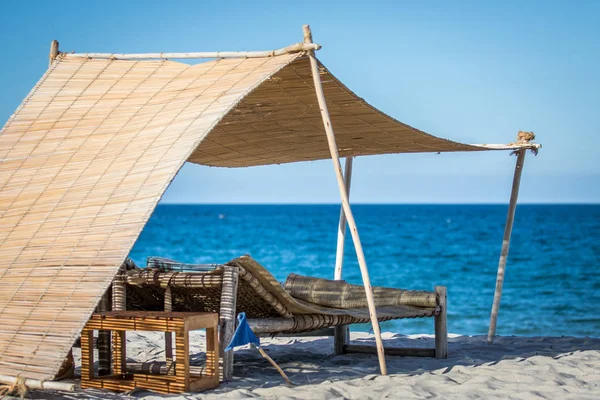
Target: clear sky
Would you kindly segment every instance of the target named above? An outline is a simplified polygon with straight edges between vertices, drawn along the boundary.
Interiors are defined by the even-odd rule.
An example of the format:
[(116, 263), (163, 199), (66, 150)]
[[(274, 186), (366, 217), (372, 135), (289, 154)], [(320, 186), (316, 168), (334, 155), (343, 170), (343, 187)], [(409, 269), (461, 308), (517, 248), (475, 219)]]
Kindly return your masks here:
[[(301, 24), (310, 23), (315, 41), (324, 46), (317, 56), (340, 80), (373, 105), (400, 120), (432, 134), (469, 143), (506, 143), (514, 140), (518, 130), (533, 130), (544, 147), (537, 157), (527, 156), (523, 175), (520, 201), (525, 202), (600, 202), (600, 128), (600, 1), (462, 1), (316, 2), (254, 1), (5, 1), (0, 2), (0, 44), (4, 58), (0, 65), (0, 120), (2, 125), (45, 71), (50, 40), (59, 39), (61, 51), (94, 52), (132, 52), (246, 50), (269, 50), (302, 41)], [(363, 157), (356, 159), (351, 199), (363, 203), (507, 203), (515, 159), (504, 152), (468, 154), (430, 154)], [(331, 160), (287, 165), (238, 169), (223, 169), (186, 165), (168, 190), (162, 202), (205, 203), (327, 203), (339, 202)]]

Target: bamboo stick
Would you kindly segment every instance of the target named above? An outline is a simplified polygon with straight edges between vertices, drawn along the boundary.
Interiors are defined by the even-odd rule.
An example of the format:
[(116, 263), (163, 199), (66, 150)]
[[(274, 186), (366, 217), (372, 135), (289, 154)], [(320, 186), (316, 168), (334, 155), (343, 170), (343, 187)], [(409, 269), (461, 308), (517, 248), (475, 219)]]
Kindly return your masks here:
[(298, 43), (283, 48), (269, 51), (253, 51), (231, 52), (197, 52), (175, 53), (136, 53), (132, 54), (116, 53), (73, 53), (63, 55), (67, 58), (85, 58), (108, 59), (128, 60), (139, 59), (182, 59), (205, 58), (260, 58), (277, 56), (295, 52), (319, 50), (322, 47), (318, 44), (308, 43)]
[[(48, 381), (29, 379), (25, 379), (24, 384), (29, 389), (46, 389), (50, 390), (71, 391), (75, 391), (75, 385), (71, 383), (62, 382)], [(12, 385), (16, 384), (21, 378), (9, 376), (0, 375), (0, 383)]]
[[(370, 317), (375, 337), (381, 374), (387, 376), (387, 369), (383, 345), (369, 276), (368, 269), (357, 228), (351, 209), (349, 202), (348, 195), (340, 163), (338, 150), (331, 121), (327, 107), (319, 72), (318, 64), (313, 51), (309, 51), (309, 55), (316, 95), (318, 100), (330, 151), (338, 183), (343, 209), (349, 226), (356, 251), (367, 299)], [(312, 34), (308, 25), (303, 25), (305, 43), (312, 43)]]
[(58, 55), (59, 53), (59, 43), (57, 40), (53, 40), (51, 43), (49, 57), (49, 69), (52, 65), (52, 64)]
[(509, 206), (507, 217), (498, 267), (496, 286), (490, 319), (490, 323), (487, 341), (489, 345), (493, 342), (496, 330), (498, 314), (502, 292), (505, 270), (509, 249), (512, 230), (519, 190), (521, 177), (526, 150), (524, 149), (518, 151)]
[(288, 377), (285, 373), (269, 355), (259, 346), (257, 346), (253, 343), (251, 343), (251, 346), (257, 349), (264, 358), (268, 360), (271, 364), (280, 374), (283, 377), (287, 384), (294, 386), (294, 384)]

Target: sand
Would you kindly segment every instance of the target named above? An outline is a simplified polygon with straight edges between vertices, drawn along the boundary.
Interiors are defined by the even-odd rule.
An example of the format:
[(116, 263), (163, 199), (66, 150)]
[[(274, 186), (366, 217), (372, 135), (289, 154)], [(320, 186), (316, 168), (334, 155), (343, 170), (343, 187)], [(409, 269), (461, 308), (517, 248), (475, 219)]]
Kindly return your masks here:
[[(287, 387), (280, 376), (256, 350), (242, 348), (236, 352), (235, 380), (209, 392), (176, 396), (162, 396), (146, 391), (140, 391), (127, 395), (95, 390), (80, 391), (73, 393), (31, 392), (30, 397), (52, 399), (67, 397), (72, 399), (99, 398), (121, 399), (128, 398), (155, 399), (167, 397), (173, 399), (238, 399), (242, 398), (331, 399), (345, 398), (358, 399), (400, 398), (405, 399), (441, 398), (448, 399), (512, 398), (517, 399), (600, 399), (600, 339), (564, 337), (499, 337), (493, 345), (487, 345), (484, 337), (451, 335), (449, 342), (449, 358), (444, 360), (406, 357), (387, 357), (389, 376), (378, 376), (378, 364), (376, 356), (356, 354), (340, 356), (332, 356), (333, 343), (331, 337), (263, 339), (263, 346), (285, 371), (296, 386)], [(128, 358), (138, 361), (164, 358), (162, 333), (128, 333)], [(385, 345), (397, 347), (434, 347), (433, 337), (429, 335), (415, 335), (407, 336), (384, 333)], [(352, 341), (374, 344), (373, 335), (352, 332)], [(202, 335), (194, 332), (197, 336), (191, 348), (191, 353), (199, 353), (202, 349)]]

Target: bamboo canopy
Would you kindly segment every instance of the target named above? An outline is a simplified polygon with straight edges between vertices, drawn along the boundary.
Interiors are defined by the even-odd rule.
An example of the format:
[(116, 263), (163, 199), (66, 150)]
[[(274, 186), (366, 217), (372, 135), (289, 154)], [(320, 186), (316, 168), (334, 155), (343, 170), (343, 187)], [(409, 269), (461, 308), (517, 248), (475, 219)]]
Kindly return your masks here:
[[(318, 45), (293, 45), (279, 51), (254, 53), (184, 53), (225, 58), (193, 65), (162, 59), (161, 53), (128, 57), (90, 53), (83, 55), (58, 53), (58, 42), (51, 53), (51, 66), (0, 131), (0, 374), (39, 380), (52, 379), (133, 245), (168, 185), (186, 161), (209, 166), (242, 167), (325, 159), (330, 157), (307, 52), (319, 49)], [(527, 143), (504, 145), (468, 145), (435, 137), (391, 118), (356, 96), (319, 63), (319, 72), (335, 132), (340, 157), (396, 153), (532, 149), (539, 145)]]

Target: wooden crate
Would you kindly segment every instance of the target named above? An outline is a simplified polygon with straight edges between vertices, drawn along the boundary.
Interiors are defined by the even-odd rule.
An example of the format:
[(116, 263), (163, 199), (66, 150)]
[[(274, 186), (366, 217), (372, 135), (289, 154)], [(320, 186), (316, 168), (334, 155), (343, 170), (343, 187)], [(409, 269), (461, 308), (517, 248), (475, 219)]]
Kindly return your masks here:
[[(154, 312), (131, 311), (115, 311), (111, 312), (94, 313), (83, 330), (81, 337), (81, 388), (99, 388), (117, 391), (129, 391), (138, 387), (166, 394), (201, 391), (219, 386), (219, 357), (218, 328), (218, 314), (214, 313)], [(165, 375), (137, 373), (129, 373), (126, 369), (126, 348), (125, 331), (148, 331), (175, 332), (175, 354), (174, 373)], [(112, 374), (107, 376), (94, 376), (93, 330), (104, 330), (112, 332)], [(201, 377), (191, 377), (189, 361), (189, 331), (206, 329), (206, 366)]]

